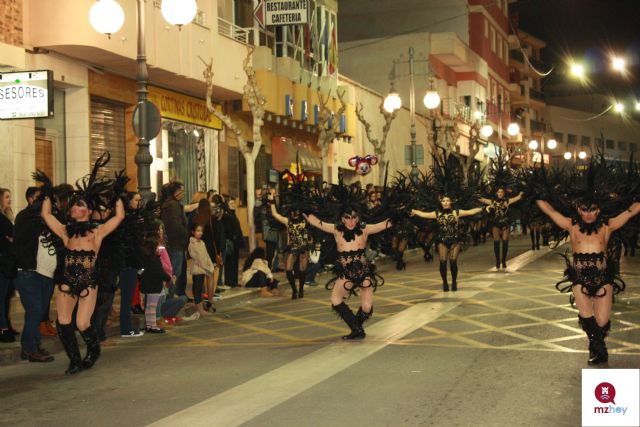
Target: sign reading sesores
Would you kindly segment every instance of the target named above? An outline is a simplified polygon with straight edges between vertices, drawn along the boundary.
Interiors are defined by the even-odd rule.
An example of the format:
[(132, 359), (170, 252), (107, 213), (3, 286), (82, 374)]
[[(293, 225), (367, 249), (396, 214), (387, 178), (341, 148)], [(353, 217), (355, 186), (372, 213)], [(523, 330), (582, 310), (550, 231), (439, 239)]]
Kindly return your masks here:
[(287, 25), (304, 24), (308, 22), (308, 0), (267, 0), (265, 3), (266, 26), (272, 26)]
[(48, 70), (41, 70), (37, 71), (26, 71), (20, 72), (0, 73), (0, 119), (21, 119), (53, 116), (53, 80), (52, 71)]

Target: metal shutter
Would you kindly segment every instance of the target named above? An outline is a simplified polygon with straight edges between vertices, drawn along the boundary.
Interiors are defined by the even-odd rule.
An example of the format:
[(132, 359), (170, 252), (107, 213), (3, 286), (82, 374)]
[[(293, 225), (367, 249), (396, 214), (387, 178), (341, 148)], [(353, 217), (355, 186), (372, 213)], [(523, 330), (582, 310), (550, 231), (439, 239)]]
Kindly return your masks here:
[(101, 98), (92, 96), (91, 99), (91, 123), (90, 128), (91, 136), (90, 147), (92, 164), (104, 151), (109, 151), (111, 158), (110, 162), (101, 172), (108, 176), (112, 176), (117, 171), (124, 169), (126, 164), (125, 133), (125, 109), (124, 105)]

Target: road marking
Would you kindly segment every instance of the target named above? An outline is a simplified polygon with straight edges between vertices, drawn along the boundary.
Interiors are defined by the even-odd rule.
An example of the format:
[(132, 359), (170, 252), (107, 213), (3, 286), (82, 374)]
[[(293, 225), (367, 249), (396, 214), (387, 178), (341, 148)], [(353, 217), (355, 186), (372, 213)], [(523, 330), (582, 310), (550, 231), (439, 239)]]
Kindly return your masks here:
[(456, 301), (415, 305), (373, 325), (367, 329), (367, 338), (360, 342), (336, 342), (276, 369), (151, 424), (151, 426), (171, 426), (178, 425), (201, 426), (236, 426), (249, 421), (276, 406), (318, 384), (388, 346), (457, 306), (461, 303)]

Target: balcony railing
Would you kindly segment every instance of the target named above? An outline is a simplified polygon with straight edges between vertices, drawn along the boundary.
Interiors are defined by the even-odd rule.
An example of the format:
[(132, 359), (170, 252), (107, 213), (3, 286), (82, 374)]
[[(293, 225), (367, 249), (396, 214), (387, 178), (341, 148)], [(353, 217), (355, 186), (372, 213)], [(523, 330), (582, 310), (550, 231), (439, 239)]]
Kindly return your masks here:
[(544, 94), (542, 92), (532, 89), (529, 90), (530, 98), (531, 98), (544, 102), (545, 100)]
[(240, 27), (224, 19), (219, 17), (218, 20), (218, 33), (221, 35), (237, 41), (244, 44), (253, 44), (254, 37), (253, 36), (253, 28), (246, 28)]
[(473, 113), (471, 108), (465, 104), (451, 100), (443, 102), (442, 107), (442, 113), (445, 117), (454, 118), (458, 118), (462, 120), (467, 123), (472, 123), (473, 119)]
[(533, 120), (530, 121), (531, 131), (533, 133), (537, 133), (541, 134), (543, 133), (547, 133), (548, 128), (548, 124), (544, 122)]

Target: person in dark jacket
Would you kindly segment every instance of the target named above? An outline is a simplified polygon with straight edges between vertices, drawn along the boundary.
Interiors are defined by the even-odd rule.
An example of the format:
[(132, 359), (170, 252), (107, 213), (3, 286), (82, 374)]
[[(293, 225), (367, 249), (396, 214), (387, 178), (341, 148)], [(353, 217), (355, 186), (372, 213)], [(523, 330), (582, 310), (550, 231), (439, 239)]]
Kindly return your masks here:
[[(223, 275), (227, 233), (226, 226), (224, 221), (225, 211), (224, 201), (220, 195), (216, 194), (211, 199), (212, 224), (213, 228), (213, 241), (217, 250), (216, 253), (220, 256), (223, 261), (222, 265), (218, 266), (217, 273), (217, 277), (216, 294), (213, 296), (219, 296), (219, 293), (224, 291), (228, 286), (223, 286)], [(215, 262), (216, 258), (212, 257), (211, 259)]]
[(166, 184), (163, 188), (161, 194), (161, 219), (165, 228), (165, 239), (166, 247), (170, 257), (174, 274), (177, 279), (176, 288), (176, 295), (185, 295), (186, 281), (186, 250), (188, 245), (189, 235), (188, 224), (181, 201), (184, 199), (184, 187), (181, 182), (176, 181)]
[(18, 263), (18, 270), (15, 285), (19, 292), (21, 302), (24, 308), (24, 326), (21, 338), (21, 358), (33, 362), (52, 362), (55, 358), (41, 347), (40, 321), (43, 317), (43, 312), (47, 309), (53, 290), (54, 283), (53, 279), (57, 264), (56, 255), (49, 252), (43, 241), (41, 234), (39, 206), (29, 206), (17, 214), (15, 225), (14, 250)]
[(164, 271), (158, 252), (160, 237), (158, 233), (147, 236), (142, 248), (144, 270), (140, 277), (140, 292), (145, 294), (145, 311), (146, 333), (164, 333), (165, 331), (157, 326), (156, 312), (162, 293), (164, 282), (168, 282), (173, 279)]
[[(120, 273), (120, 280), (119, 282), (121, 295), (120, 308), (120, 331), (121, 337), (141, 337), (144, 333), (132, 327), (131, 316), (131, 307), (133, 296), (136, 286), (138, 271), (143, 268), (141, 247), (142, 241), (137, 237), (133, 237), (128, 240), (125, 248), (126, 266)], [(129, 192), (125, 199), (125, 218), (122, 225), (123, 229), (132, 231), (136, 224), (132, 224), (138, 216), (135, 212), (140, 209), (141, 195), (135, 192)]]
[(15, 342), (15, 335), (12, 330), (8, 316), (10, 303), (10, 299), (14, 292), (14, 280), (16, 273), (14, 256), (12, 246), (14, 232), (13, 215), (11, 208), (11, 191), (5, 188), (0, 188), (0, 342)]
[(224, 279), (227, 286), (234, 288), (238, 286), (239, 251), (244, 247), (244, 239), (239, 221), (236, 215), (236, 203), (235, 199), (230, 199), (228, 205), (228, 209), (223, 218), (223, 222), (225, 226), (226, 234), (226, 245), (224, 265)]

